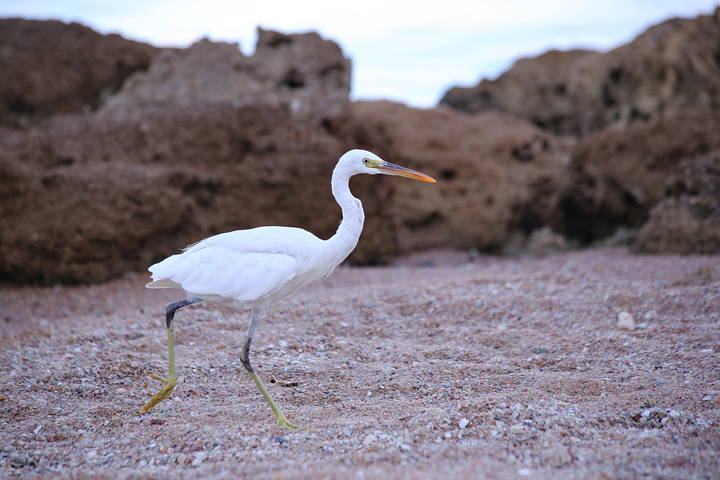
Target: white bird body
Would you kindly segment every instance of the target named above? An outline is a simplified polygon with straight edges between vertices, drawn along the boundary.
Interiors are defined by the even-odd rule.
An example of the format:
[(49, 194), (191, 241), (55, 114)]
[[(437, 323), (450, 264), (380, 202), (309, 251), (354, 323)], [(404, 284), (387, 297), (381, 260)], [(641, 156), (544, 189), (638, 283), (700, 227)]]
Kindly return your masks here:
[(176, 384), (176, 372), (174, 350), (174, 314), (177, 309), (201, 301), (219, 302), (234, 307), (252, 309), (252, 320), (241, 358), (243, 365), (277, 417), (279, 425), (292, 427), (256, 374), (250, 362), (250, 347), (257, 322), (255, 309), (285, 298), (312, 282), (328, 276), (356, 248), (364, 223), (364, 214), (361, 202), (350, 193), (349, 178), (359, 173), (398, 175), (434, 183), (432, 178), (418, 172), (386, 162), (370, 152), (352, 149), (341, 157), (333, 172), (331, 183), (332, 192), (342, 210), (342, 221), (336, 233), (327, 241), (299, 228), (271, 226), (229, 232), (213, 236), (189, 246), (181, 253), (171, 256), (149, 268), (153, 281), (147, 284), (147, 288), (172, 288), (185, 290), (189, 299), (166, 305), (166, 323), (168, 339), (168, 378), (152, 375), (166, 385), (142, 407), (141, 412), (145, 413), (170, 395)]
[(353, 250), (357, 244), (364, 224), (364, 214), (361, 201), (352, 195), (349, 188), (349, 177), (359, 173), (383, 173), (374, 166), (370, 167), (362, 160), (370, 160), (378, 164), (390, 165), (404, 173), (420, 174), (385, 162), (372, 153), (360, 150), (352, 150), (341, 157), (333, 172), (331, 184), (333, 194), (341, 208), (343, 219), (335, 235), (325, 241), (300, 228), (271, 226), (228, 232), (210, 237), (187, 247), (182, 253), (173, 255), (149, 268), (153, 281), (147, 284), (147, 288), (175, 288), (184, 290), (189, 296), (240, 308), (256, 308), (278, 301), (296, 292), (313, 281), (327, 277)]
[(344, 248), (331, 240), (323, 240), (304, 230), (292, 227), (267, 226), (252, 229), (233, 231), (213, 236), (188, 247), (184, 252), (170, 257), (150, 267), (154, 281), (147, 284), (148, 288), (181, 288), (189, 295), (239, 308), (256, 308), (282, 299), (296, 292), (313, 281), (326, 277), (349, 255), (358, 240)]

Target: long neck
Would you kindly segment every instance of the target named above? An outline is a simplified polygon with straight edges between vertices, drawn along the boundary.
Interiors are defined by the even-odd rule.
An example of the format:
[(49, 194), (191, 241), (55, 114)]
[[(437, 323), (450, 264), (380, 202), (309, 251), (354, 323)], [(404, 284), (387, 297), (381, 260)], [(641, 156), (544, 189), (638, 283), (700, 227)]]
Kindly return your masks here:
[(333, 247), (338, 249), (338, 255), (343, 255), (341, 261), (349, 255), (356, 246), (363, 228), (364, 220), (364, 214), (360, 200), (354, 197), (349, 188), (349, 181), (350, 175), (338, 165), (333, 172), (331, 183), (333, 195), (340, 206), (342, 210), (342, 220), (335, 234), (328, 241)]

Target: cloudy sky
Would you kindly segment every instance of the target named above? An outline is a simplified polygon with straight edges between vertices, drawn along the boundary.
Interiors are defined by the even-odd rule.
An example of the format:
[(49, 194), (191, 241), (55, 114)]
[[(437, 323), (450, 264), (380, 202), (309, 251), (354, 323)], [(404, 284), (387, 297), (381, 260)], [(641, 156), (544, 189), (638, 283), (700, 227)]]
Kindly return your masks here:
[(673, 16), (691, 17), (712, 11), (717, 2), (705, 0), (578, 0), (570, 1), (548, 0), (446, 0), (433, 2), (376, 0), (334, 1), (262, 1), (244, 2), (237, 0), (127, 0), (112, 2), (96, 0), (4, 0), (0, 4), (0, 15), (82, 22), (103, 33), (119, 33), (130, 38), (163, 46), (186, 46), (202, 37), (239, 43), (244, 52), (251, 54), (254, 48), (256, 26), (288, 32), (317, 31), (325, 37), (339, 42), (354, 64), (353, 97), (359, 99), (392, 99), (423, 107), (434, 105), (448, 86), (473, 84), (483, 77), (495, 77), (520, 57), (536, 55), (550, 48), (564, 49), (581, 47), (606, 50), (629, 41), (648, 26)]

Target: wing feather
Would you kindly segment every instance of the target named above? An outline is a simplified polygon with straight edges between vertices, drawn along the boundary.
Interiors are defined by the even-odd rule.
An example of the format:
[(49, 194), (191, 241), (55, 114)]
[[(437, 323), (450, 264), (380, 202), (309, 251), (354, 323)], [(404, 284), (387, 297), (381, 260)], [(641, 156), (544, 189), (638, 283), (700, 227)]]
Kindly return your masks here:
[(174, 255), (161, 262), (150, 267), (153, 280), (147, 287), (160, 289), (166, 285), (176, 284), (186, 291), (199, 296), (208, 295), (234, 299), (246, 302), (257, 301), (281, 289), (295, 278), (297, 273), (298, 261), (291, 256), (279, 253), (241, 253), (219, 246), (208, 246), (202, 249), (188, 250), (181, 254)]

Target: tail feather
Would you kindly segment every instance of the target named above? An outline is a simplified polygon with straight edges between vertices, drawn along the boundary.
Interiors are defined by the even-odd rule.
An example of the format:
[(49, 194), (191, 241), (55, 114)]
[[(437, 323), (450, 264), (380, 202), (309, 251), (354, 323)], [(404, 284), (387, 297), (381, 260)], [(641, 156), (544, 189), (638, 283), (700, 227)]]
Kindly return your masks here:
[(159, 288), (182, 288), (182, 286), (172, 280), (167, 278), (155, 280), (146, 284), (145, 287), (150, 289)]
[(178, 288), (182, 289), (182, 286), (170, 278), (168, 278), (173, 276), (174, 267), (177, 260), (180, 255), (175, 254), (169, 257), (160, 262), (150, 266), (148, 270), (151, 272), (152, 281), (146, 284), (146, 288)]

